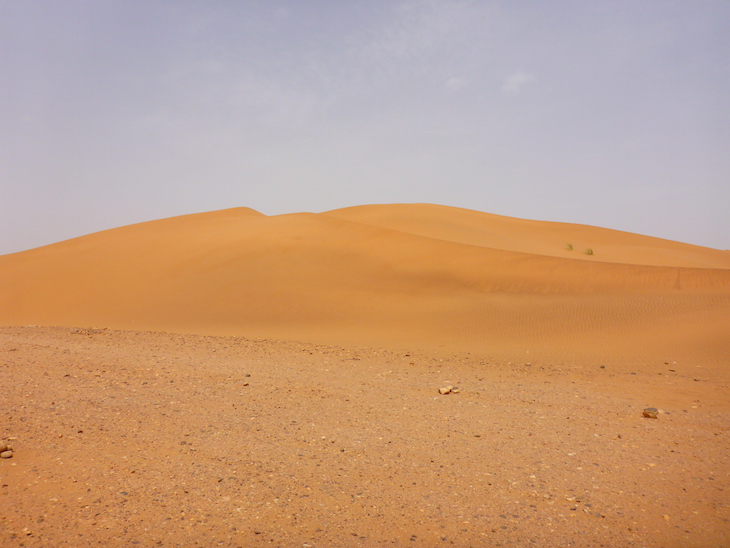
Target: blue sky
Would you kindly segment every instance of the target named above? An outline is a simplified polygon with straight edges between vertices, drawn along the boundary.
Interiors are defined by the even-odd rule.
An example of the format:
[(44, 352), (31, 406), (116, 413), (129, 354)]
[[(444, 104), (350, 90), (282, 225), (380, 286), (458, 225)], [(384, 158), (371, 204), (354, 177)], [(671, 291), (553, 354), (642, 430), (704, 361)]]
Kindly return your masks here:
[(724, 0), (562, 1), (276, 1), (0, 0), (0, 253), (9, 253), (124, 224), (243, 205), (270, 215), (374, 203), (429, 202), (524, 218), (591, 224), (729, 250), (730, 246), (730, 3)]

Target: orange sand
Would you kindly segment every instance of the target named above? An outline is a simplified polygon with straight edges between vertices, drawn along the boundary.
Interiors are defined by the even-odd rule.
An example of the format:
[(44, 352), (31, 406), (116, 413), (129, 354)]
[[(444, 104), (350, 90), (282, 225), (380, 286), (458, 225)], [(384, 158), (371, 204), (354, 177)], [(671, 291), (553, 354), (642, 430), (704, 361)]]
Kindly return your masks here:
[[(601, 228), (522, 220), (433, 205), (386, 205), (269, 217), (241, 208), (141, 223), (0, 257), (0, 443), (11, 442), (14, 457), (0, 460), (0, 546), (424, 546), (727, 546), (730, 541), (730, 443), (730, 253)], [(658, 419), (643, 418), (644, 407), (658, 407)], [(448, 384), (461, 389), (449, 395), (438, 394)]]
[(267, 217), (246, 207), (173, 218), (118, 228), (11, 255), (0, 256), (0, 324), (87, 326), (222, 335), (235, 335), (325, 343), (438, 348), (503, 356), (528, 355), (553, 359), (589, 359), (623, 364), (639, 358), (654, 362), (694, 360), (724, 373), (730, 352), (730, 252), (589, 226), (522, 220), (431, 204), (361, 206), (318, 214), (304, 213)]

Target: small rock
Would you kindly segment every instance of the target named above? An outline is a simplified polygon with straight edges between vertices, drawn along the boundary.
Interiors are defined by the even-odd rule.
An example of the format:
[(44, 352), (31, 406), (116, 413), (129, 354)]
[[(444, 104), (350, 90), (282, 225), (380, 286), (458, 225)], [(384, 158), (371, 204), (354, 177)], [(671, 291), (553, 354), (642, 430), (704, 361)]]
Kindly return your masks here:
[(9, 449), (2, 452), (0, 452), (0, 458), (4, 459), (8, 459), (12, 457), (13, 455), (13, 451), (10, 449)]
[(643, 410), (643, 417), (648, 418), (654, 418), (654, 419), (658, 418), (658, 410), (655, 408), (651, 407)]
[(439, 393), (443, 395), (445, 395), (451, 393), (453, 389), (453, 386), (446, 386), (448, 387), (443, 387), (439, 389)]

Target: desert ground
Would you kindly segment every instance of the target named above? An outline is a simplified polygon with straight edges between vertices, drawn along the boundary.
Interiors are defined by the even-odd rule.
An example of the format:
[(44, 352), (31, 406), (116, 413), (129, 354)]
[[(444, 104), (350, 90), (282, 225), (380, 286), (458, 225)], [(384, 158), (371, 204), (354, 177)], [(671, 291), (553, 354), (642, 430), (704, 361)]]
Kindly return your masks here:
[[(11, 446), (12, 457), (0, 459), (0, 545), (5, 546), (582, 546), (730, 546), (730, 253), (597, 227), (523, 220), (428, 204), (398, 204), (269, 217), (245, 208), (178, 217), (105, 231), (0, 258), (0, 443)], [(646, 408), (656, 408), (656, 419), (643, 416)]]

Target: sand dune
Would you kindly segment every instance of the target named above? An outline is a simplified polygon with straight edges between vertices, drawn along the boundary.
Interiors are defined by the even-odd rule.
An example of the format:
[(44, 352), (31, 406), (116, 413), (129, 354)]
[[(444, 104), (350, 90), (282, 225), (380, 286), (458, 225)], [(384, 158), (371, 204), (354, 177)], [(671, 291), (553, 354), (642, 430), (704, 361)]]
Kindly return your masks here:
[[(23, 252), (0, 257), (0, 323), (7, 325), (64, 325), (247, 336), (326, 343), (429, 347), (509, 355), (531, 352), (532, 356), (627, 360), (640, 355), (669, 359), (701, 359), (720, 366), (730, 354), (730, 293), (730, 255), (726, 252), (595, 227), (523, 220), (434, 205), (360, 206), (318, 214), (304, 213), (267, 217), (246, 207), (161, 220), (114, 229)], [(594, 249), (593, 256), (581, 252), (582, 247)]]
[[(397, 204), (360, 206), (330, 211), (322, 214), (338, 218), (448, 241), (504, 250), (573, 259), (641, 265), (730, 269), (730, 252), (701, 247), (647, 236), (585, 225), (519, 219), (457, 208), (426, 204)], [(587, 249), (594, 250), (594, 256), (584, 254)]]
[[(268, 217), (245, 207), (126, 226), (0, 258), (0, 443), (13, 446), (12, 458), (0, 458), (0, 544), (10, 546), (273, 546), (728, 546), (728, 387), (730, 380), (730, 269), (726, 252), (593, 227), (521, 220), (433, 205), (390, 205)], [(646, 407), (657, 407), (657, 419), (643, 417)], [(445, 396), (438, 388), (459, 387)]]

